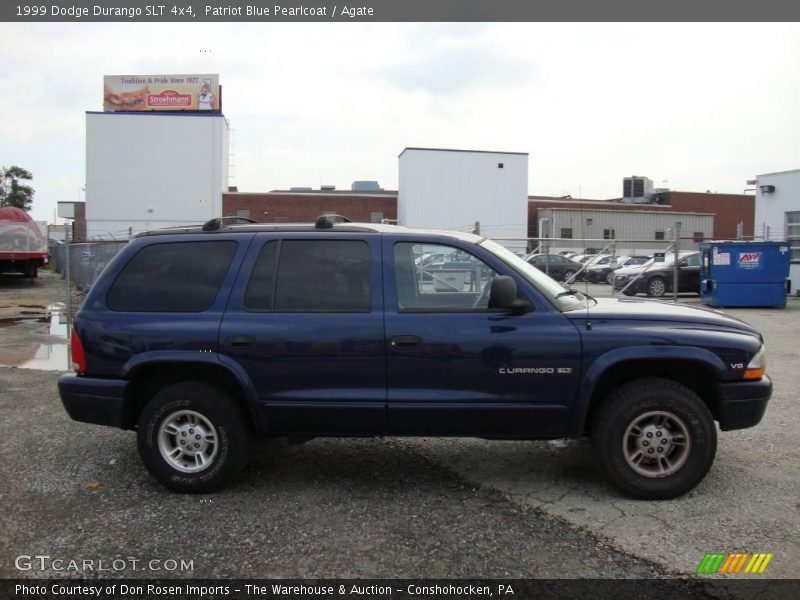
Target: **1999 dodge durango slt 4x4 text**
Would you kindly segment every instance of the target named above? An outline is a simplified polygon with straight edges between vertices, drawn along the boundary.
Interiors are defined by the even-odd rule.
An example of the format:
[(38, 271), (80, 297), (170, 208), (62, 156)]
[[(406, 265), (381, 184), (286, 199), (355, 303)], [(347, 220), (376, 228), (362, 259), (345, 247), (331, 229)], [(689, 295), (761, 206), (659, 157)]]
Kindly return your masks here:
[[(696, 487), (710, 467), (716, 454), (716, 421), (722, 431), (755, 426), (763, 416), (773, 386), (766, 375), (763, 339), (751, 326), (716, 311), (639, 300), (593, 299), (563, 287), (494, 241), (473, 235), (341, 222), (323, 216), (313, 225), (228, 224), (218, 218), (203, 226), (156, 231), (137, 236), (110, 263), (90, 291), (74, 322), (72, 353), (76, 375), (62, 375), (58, 385), (65, 408), (74, 420), (136, 430), (141, 457), (154, 478), (175, 491), (210, 491), (227, 482), (245, 464), (250, 436), (472, 436), (500, 439), (538, 439), (591, 436), (599, 462), (612, 481), (629, 494), (648, 499), (672, 498)], [(436, 254), (446, 257), (435, 270), (427, 270), (424, 257)], [(459, 257), (449, 269), (447, 255)]]

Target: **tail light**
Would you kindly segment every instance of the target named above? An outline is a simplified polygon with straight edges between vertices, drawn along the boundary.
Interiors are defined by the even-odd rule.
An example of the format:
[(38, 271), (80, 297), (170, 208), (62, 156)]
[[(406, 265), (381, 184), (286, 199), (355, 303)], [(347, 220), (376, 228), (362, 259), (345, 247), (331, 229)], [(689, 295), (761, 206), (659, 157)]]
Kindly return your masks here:
[(72, 369), (79, 374), (84, 374), (86, 371), (86, 363), (84, 351), (80, 338), (75, 328), (72, 328), (71, 335), (71, 347)]

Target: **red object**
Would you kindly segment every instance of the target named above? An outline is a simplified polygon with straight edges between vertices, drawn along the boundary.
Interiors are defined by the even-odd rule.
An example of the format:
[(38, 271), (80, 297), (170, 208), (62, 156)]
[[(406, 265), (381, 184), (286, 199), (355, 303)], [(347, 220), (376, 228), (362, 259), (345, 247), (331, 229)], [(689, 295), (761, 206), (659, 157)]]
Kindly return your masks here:
[(75, 328), (72, 328), (71, 337), (71, 344), (72, 366), (76, 373), (83, 374), (86, 372), (86, 363), (85, 356), (81, 340)]
[(7, 206), (0, 208), (0, 221), (30, 222), (32, 220), (29, 214), (23, 210), (16, 207)]

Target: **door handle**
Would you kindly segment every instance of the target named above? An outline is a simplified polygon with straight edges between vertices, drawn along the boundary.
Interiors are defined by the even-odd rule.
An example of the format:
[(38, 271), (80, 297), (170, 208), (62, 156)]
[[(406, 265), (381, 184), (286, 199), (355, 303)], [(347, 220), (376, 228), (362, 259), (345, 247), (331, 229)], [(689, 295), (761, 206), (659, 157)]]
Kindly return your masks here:
[(410, 350), (418, 347), (422, 342), (422, 338), (415, 335), (398, 335), (400, 336), (395, 336), (390, 339), (390, 344), (392, 348), (399, 350)]
[(227, 347), (234, 350), (237, 349), (244, 349), (251, 348), (255, 346), (255, 337), (251, 336), (233, 336), (226, 338), (225, 343)]

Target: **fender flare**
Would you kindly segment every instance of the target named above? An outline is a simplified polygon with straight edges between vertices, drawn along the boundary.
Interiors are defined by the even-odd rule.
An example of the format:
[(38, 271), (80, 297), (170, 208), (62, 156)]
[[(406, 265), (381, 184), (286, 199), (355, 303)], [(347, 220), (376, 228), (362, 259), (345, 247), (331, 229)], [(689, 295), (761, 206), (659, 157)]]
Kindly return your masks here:
[(257, 433), (264, 433), (266, 429), (255, 386), (246, 371), (235, 361), (225, 355), (216, 352), (180, 351), (153, 351), (137, 354), (125, 363), (121, 369), (120, 376), (129, 381), (141, 368), (179, 363), (183, 365), (213, 366), (222, 369), (232, 376), (239, 386), (243, 398), (252, 423)]
[(704, 348), (691, 346), (631, 346), (612, 350), (602, 355), (595, 360), (583, 376), (568, 430), (568, 437), (582, 437), (592, 397), (595, 389), (602, 376), (610, 369), (622, 363), (627, 362), (645, 360), (681, 360), (694, 362), (713, 371), (719, 381), (727, 376), (728, 371), (721, 358), (712, 352)]

